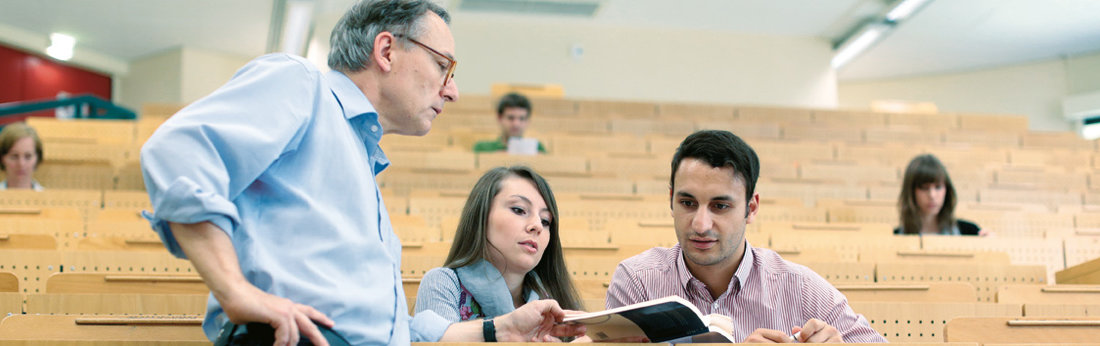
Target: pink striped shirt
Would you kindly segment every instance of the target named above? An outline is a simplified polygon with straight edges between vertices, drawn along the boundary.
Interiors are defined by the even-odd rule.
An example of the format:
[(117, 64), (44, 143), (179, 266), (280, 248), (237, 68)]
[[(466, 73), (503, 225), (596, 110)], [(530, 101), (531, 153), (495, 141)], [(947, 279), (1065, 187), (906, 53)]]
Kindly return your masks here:
[(845, 297), (821, 276), (804, 266), (787, 261), (771, 250), (751, 247), (746, 241), (747, 250), (726, 291), (716, 299), (712, 298), (705, 285), (687, 271), (679, 243), (671, 248), (654, 248), (619, 263), (607, 292), (605, 308), (609, 309), (673, 295), (682, 297), (693, 303), (704, 314), (718, 313), (731, 317), (734, 322), (733, 337), (741, 342), (759, 327), (789, 332), (793, 326), (802, 327), (810, 318), (817, 318), (836, 328), (845, 342), (865, 342), (886, 343), (886, 339), (871, 328), (867, 320), (850, 308)]

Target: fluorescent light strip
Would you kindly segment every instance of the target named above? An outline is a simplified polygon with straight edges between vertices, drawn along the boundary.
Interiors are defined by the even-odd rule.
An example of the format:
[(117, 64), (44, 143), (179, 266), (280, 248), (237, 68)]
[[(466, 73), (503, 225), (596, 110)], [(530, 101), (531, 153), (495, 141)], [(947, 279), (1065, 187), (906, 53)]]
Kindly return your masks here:
[(898, 4), (891, 9), (885, 16), (887, 20), (895, 22), (902, 20), (912, 15), (915, 11), (923, 6), (929, 0), (901, 0)]
[(1100, 138), (1100, 124), (1094, 124), (1090, 125), (1082, 125), (1081, 130), (1081, 136), (1086, 140), (1094, 140)]
[(73, 54), (73, 48), (75, 44), (75, 38), (68, 35), (57, 33), (50, 34), (51, 45), (46, 48), (46, 53), (53, 58), (66, 61), (72, 58)]
[(880, 39), (884, 33), (887, 27), (880, 25), (867, 25), (863, 31), (854, 39), (847, 42), (841, 47), (831, 61), (831, 65), (835, 70), (845, 65)]
[(284, 27), (281, 51), (287, 53), (301, 56), (307, 54), (301, 50), (306, 48), (306, 42), (311, 29), (314, 4), (312, 1), (290, 1), (287, 5), (286, 19)]

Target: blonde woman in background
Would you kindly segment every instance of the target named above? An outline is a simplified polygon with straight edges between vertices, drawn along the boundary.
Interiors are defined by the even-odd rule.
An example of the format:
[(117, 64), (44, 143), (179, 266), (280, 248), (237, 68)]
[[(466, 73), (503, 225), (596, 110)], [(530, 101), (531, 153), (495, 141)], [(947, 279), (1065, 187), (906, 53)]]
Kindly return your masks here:
[(31, 189), (35, 191), (43, 191), (43, 186), (33, 179), (33, 175), (43, 156), (42, 142), (34, 129), (23, 123), (15, 123), (5, 126), (0, 133), (0, 167), (5, 173), (6, 180), (0, 181), (0, 190), (15, 189)]

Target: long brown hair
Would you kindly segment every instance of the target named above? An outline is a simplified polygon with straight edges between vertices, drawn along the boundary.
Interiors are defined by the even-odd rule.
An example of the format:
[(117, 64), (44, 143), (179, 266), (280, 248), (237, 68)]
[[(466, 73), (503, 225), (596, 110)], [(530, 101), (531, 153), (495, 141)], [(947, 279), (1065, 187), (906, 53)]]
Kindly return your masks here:
[(488, 219), (494, 197), (500, 192), (502, 180), (514, 176), (523, 178), (533, 183), (546, 203), (551, 215), (550, 229), (550, 241), (538, 264), (532, 270), (536, 275), (528, 275), (524, 277), (523, 288), (536, 291), (541, 297), (555, 299), (563, 309), (580, 310), (581, 305), (564, 260), (564, 255), (559, 236), (559, 216), (555, 198), (549, 185), (545, 179), (528, 167), (522, 166), (498, 167), (487, 171), (477, 182), (469, 195), (462, 212), (451, 249), (445, 261), (445, 266), (452, 269), (469, 265), (481, 259), (489, 260), (490, 251), (499, 251), (488, 242)]
[(923, 154), (912, 159), (906, 169), (898, 202), (900, 221), (903, 234), (919, 234), (923, 226), (920, 207), (916, 201), (916, 190), (923, 185), (930, 183), (944, 183), (946, 192), (943, 204), (936, 218), (938, 227), (941, 231), (952, 227), (955, 222), (954, 212), (957, 202), (956, 191), (944, 165), (933, 154)]

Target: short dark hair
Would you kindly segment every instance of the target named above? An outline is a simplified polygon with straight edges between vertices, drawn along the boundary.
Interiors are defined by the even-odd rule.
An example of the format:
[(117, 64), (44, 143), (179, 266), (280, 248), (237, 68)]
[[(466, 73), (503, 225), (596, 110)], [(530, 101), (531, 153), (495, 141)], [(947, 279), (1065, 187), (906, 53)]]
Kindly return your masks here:
[(731, 167), (736, 175), (741, 177), (745, 183), (747, 204), (753, 196), (760, 169), (758, 156), (752, 148), (739, 137), (728, 131), (720, 130), (703, 130), (694, 133), (685, 138), (678, 148), (673, 158), (671, 166), (670, 188), (674, 187), (675, 177), (682, 160), (688, 158), (693, 158), (703, 161), (716, 168), (725, 167)]
[(509, 93), (503, 96), (498, 103), (497, 108), (497, 113), (498, 117), (502, 116), (506, 108), (523, 108), (528, 112), (528, 116), (530, 116), (532, 109), (531, 103), (528, 98), (521, 94), (512, 92), (514, 93)]
[(330, 52), (328, 58), (328, 64), (331, 69), (347, 73), (365, 69), (372, 53), (375, 38), (382, 32), (390, 32), (396, 36), (410, 38), (415, 38), (421, 35), (423, 30), (422, 19), (428, 11), (434, 12), (442, 18), (444, 22), (449, 23), (450, 17), (445, 9), (428, 0), (362, 0), (353, 5), (336, 24), (330, 35)]

